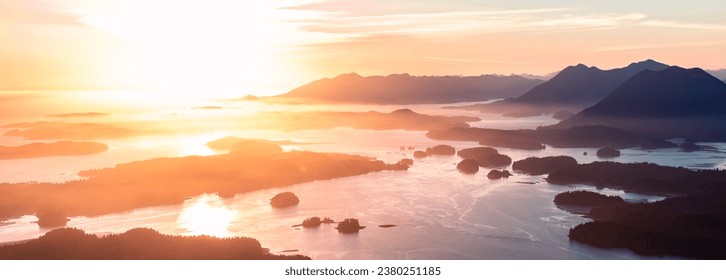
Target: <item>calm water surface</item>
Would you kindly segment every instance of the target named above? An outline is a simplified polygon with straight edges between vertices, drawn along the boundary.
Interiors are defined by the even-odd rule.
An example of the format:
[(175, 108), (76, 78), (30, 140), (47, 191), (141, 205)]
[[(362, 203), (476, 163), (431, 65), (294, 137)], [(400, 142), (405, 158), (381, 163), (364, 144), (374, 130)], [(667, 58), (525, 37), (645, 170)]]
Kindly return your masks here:
[[(419, 160), (407, 171), (389, 171), (240, 194), (230, 199), (221, 199), (213, 193), (191, 198), (182, 204), (145, 208), (123, 213), (93, 217), (72, 217), (69, 226), (100, 234), (122, 232), (135, 227), (149, 227), (168, 234), (231, 236), (249, 236), (257, 239), (273, 252), (291, 251), (319, 259), (635, 259), (644, 258), (625, 250), (604, 250), (568, 241), (568, 229), (588, 219), (559, 209), (551, 202), (557, 193), (578, 188), (595, 189), (587, 186), (559, 186), (546, 183), (541, 176), (527, 176), (519, 174), (504, 180), (488, 180), (486, 168), (474, 175), (461, 174), (454, 167), (461, 158), (453, 157), (431, 157)], [(404, 158), (412, 158), (412, 150), (400, 151), (399, 146), (413, 146), (420, 149), (438, 144), (449, 144), (459, 149), (477, 146), (474, 142), (433, 141), (425, 137), (425, 133), (399, 130), (381, 131), (339, 128), (328, 130), (315, 130), (291, 132), (222, 130), (198, 134), (142, 137), (104, 142), (110, 145), (110, 151), (90, 156), (0, 160), (0, 182), (48, 181), (55, 182), (77, 179), (76, 172), (93, 168), (110, 167), (120, 163), (166, 156), (207, 155), (215, 153), (204, 146), (206, 142), (230, 135), (278, 140), (286, 139), (317, 144), (285, 146), (286, 150), (297, 149), (367, 155), (392, 163)], [(623, 150), (621, 157), (613, 160), (624, 162), (654, 162), (659, 164), (695, 168), (726, 168), (726, 144), (708, 143), (720, 150), (685, 153), (673, 148), (653, 151)], [(434, 105), (407, 106), (421, 113), (480, 116), (483, 120), (474, 124), (481, 127), (524, 128), (555, 123), (549, 116), (515, 119), (464, 111), (446, 110)], [(0, 223), (0, 243), (39, 237), (47, 231), (38, 229), (35, 216), (25, 216)], [(366, 227), (357, 234), (339, 234), (331, 224), (310, 230), (292, 226), (311, 216), (330, 217), (334, 219), (357, 218)], [(596, 161), (595, 149), (558, 149), (549, 147), (541, 151), (497, 150), (517, 160), (532, 156), (571, 155), (581, 163)], [(282, 191), (293, 191), (302, 200), (298, 206), (285, 209), (271, 209), (268, 199)], [(241, 114), (246, 114), (265, 108), (238, 102), (226, 102), (222, 111), (213, 114)], [(619, 195), (630, 200), (659, 200), (663, 197), (641, 195), (611, 190), (596, 190), (612, 195)], [(0, 145), (19, 145), (28, 141), (12, 137), (0, 137)], [(166, 108), (165, 111), (192, 115), (200, 113), (182, 106)], [(391, 111), (400, 107), (384, 106), (379, 111)], [(385, 224), (398, 225), (390, 228), (377, 227)]]

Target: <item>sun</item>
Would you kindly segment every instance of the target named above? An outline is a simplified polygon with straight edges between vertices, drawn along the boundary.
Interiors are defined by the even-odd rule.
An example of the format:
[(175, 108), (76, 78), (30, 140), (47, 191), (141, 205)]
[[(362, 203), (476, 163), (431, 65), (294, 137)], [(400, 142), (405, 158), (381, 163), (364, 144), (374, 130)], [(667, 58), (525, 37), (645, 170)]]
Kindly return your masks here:
[(219, 196), (210, 194), (205, 194), (198, 197), (185, 201), (184, 207), (177, 220), (178, 227), (186, 230), (188, 235), (205, 235), (219, 237), (226, 237), (230, 235), (228, 228), (237, 216), (237, 211), (227, 208)]
[(294, 25), (295, 11), (281, 7), (281, 2), (249, 0), (245, 1), (220, 0), (202, 1), (176, 1), (168, 0), (146, 1), (131, 0), (127, 1), (94, 1), (76, 10), (82, 23), (106, 32), (122, 40), (128, 47), (120, 72), (127, 83), (139, 85), (145, 88), (166, 90), (181, 98), (187, 96), (222, 97), (239, 96), (243, 93), (262, 95), (283, 93), (275, 91), (298, 73), (298, 69), (287, 56), (297, 41), (298, 28)]

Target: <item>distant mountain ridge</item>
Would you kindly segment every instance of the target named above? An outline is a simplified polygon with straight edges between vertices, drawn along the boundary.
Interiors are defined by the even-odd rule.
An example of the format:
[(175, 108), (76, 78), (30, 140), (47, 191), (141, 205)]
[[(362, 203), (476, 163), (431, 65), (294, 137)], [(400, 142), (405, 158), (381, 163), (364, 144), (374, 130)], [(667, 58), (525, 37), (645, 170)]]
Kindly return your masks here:
[(716, 70), (706, 70), (706, 72), (707, 72), (713, 76), (723, 81), (726, 80), (726, 69), (720, 69)]
[(576, 112), (593, 105), (606, 97), (621, 84), (639, 72), (646, 70), (663, 70), (669, 66), (650, 59), (640, 62), (632, 63), (626, 67), (608, 70), (602, 70), (596, 67), (589, 67), (583, 64), (568, 66), (551, 79), (535, 87), (521, 96), (488, 104), (467, 107), (470, 109), (477, 109), (485, 112), (500, 113), (511, 116), (529, 116), (552, 113), (562, 110)]
[(601, 125), (642, 132), (661, 137), (682, 137), (696, 141), (717, 140), (726, 139), (726, 84), (700, 68), (686, 69), (674, 66), (660, 71), (644, 70), (624, 83), (607, 97), (593, 106), (557, 124), (553, 128), (563, 128), (592, 125)]
[(518, 96), (531, 89), (544, 81), (535, 79), (529, 79), (519, 76), (504, 76), (492, 75), (470, 76), (412, 76), (408, 74), (395, 74), (387, 76), (377, 76), (363, 77), (355, 73), (350, 73), (331, 78), (320, 79), (299, 87), (285, 94), (270, 98), (274, 100), (295, 99), (307, 102), (328, 102), (382, 104), (436, 104), (483, 101)]

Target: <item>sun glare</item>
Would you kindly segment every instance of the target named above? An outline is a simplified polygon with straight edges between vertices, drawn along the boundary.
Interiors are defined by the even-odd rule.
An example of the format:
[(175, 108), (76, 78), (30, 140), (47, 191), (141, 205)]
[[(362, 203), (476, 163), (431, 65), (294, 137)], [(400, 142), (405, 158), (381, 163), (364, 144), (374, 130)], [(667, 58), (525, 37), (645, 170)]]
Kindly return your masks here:
[(237, 215), (237, 211), (227, 208), (219, 196), (211, 194), (204, 194), (204, 195), (185, 201), (182, 211), (177, 220), (177, 225), (181, 228), (186, 230), (188, 235), (205, 235), (219, 237), (226, 237), (230, 235), (229, 228), (232, 222)]
[(130, 82), (154, 89), (174, 90), (176, 96), (228, 97), (230, 89), (235, 89), (234, 96), (239, 96), (243, 93), (261, 95), (279, 93), (286, 80), (295, 79), (296, 67), (285, 58), (294, 44), (301, 43), (295, 40), (296, 27), (292, 24), (296, 11), (280, 8), (280, 2), (215, 0), (211, 1), (179, 1), (162, 0), (158, 1), (117, 1), (93, 3), (75, 10), (83, 23), (111, 34), (129, 44), (129, 54), (122, 71)]

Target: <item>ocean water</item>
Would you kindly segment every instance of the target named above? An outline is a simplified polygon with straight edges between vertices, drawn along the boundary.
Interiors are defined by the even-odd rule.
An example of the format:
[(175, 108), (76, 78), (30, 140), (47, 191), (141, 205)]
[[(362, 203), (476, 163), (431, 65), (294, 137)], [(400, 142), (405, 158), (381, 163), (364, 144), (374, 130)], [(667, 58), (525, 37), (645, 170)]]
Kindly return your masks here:
[[(137, 227), (149, 227), (168, 234), (230, 236), (246, 236), (256, 238), (273, 253), (299, 253), (318, 259), (639, 259), (644, 258), (626, 250), (604, 250), (567, 240), (568, 229), (589, 219), (557, 208), (552, 201), (557, 193), (577, 188), (598, 191), (632, 200), (658, 200), (664, 197), (642, 195), (612, 190), (597, 190), (588, 186), (562, 186), (549, 184), (540, 176), (515, 175), (504, 180), (488, 180), (486, 168), (473, 175), (462, 174), (454, 168), (461, 159), (456, 156), (436, 156), (417, 160), (408, 171), (388, 171), (251, 192), (224, 199), (212, 193), (190, 198), (182, 204), (144, 208), (122, 213), (92, 217), (71, 217), (68, 225), (101, 235), (120, 232)], [(13, 183), (31, 181), (59, 182), (77, 179), (76, 172), (89, 169), (114, 166), (119, 163), (160, 157), (215, 154), (204, 143), (227, 136), (288, 140), (314, 144), (283, 146), (285, 150), (300, 149), (322, 152), (337, 152), (370, 156), (392, 163), (404, 158), (412, 158), (413, 150), (399, 150), (400, 146), (413, 146), (420, 149), (439, 144), (449, 144), (459, 149), (478, 146), (473, 142), (437, 141), (426, 138), (423, 131), (388, 130), (383, 131), (342, 128), (288, 132), (236, 130), (229, 127), (210, 131), (101, 141), (110, 145), (109, 151), (97, 155), (9, 160), (0, 160), (0, 181)], [(674, 149), (647, 151), (626, 148), (616, 162), (654, 162), (659, 164), (692, 168), (722, 168), (726, 166), (726, 143), (708, 143), (718, 150), (687, 153)], [(189, 106), (171, 106), (159, 111), (122, 111), (111, 116), (118, 119), (143, 114), (177, 118), (180, 114), (189, 118), (246, 114), (260, 110), (286, 109), (280, 106), (267, 108), (256, 103), (216, 101), (223, 109), (208, 113), (193, 109)], [(546, 116), (520, 119), (486, 115), (468, 111), (447, 110), (438, 105), (408, 106), (419, 113), (480, 116), (483, 120), (474, 124), (481, 127), (525, 128), (557, 122)], [(48, 231), (39, 229), (32, 215), (0, 222), (0, 243), (36, 238)], [(532, 156), (571, 155), (581, 163), (596, 161), (595, 149), (561, 149), (549, 147), (540, 151), (497, 149), (516, 160)], [(337, 221), (356, 217), (365, 228), (356, 234), (339, 234), (331, 224), (312, 229), (293, 226), (312, 216), (330, 217)], [(292, 208), (274, 209), (268, 204), (271, 197), (282, 191), (292, 191), (301, 199), (300, 204)], [(353, 110), (349, 107), (324, 106), (303, 108), (295, 107), (288, 110)], [(18, 145), (29, 141), (13, 137), (0, 137), (0, 145)], [(366, 106), (357, 109), (388, 111), (396, 110), (391, 106)], [(378, 225), (392, 225), (396, 227), (383, 228)]]

